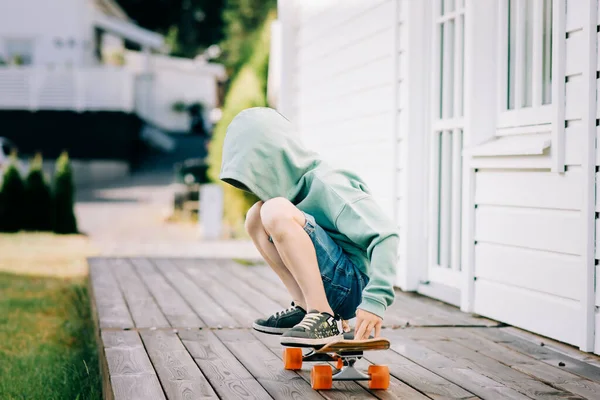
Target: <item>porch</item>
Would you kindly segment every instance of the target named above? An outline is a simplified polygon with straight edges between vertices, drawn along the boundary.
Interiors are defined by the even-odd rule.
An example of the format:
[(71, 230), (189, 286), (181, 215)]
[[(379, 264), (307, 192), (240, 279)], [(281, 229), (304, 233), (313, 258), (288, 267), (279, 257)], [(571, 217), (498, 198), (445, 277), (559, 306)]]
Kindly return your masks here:
[(383, 335), (392, 341), (391, 350), (368, 353), (358, 366), (365, 369), (369, 363), (389, 365), (392, 377), (389, 391), (370, 391), (365, 383), (335, 382), (333, 391), (314, 392), (310, 387), (310, 366), (298, 372), (284, 371), (278, 337), (260, 334), (249, 328), (253, 320), (289, 305), (288, 293), (269, 268), (263, 265), (248, 265), (227, 259), (202, 259), (90, 258), (90, 280), (103, 374), (104, 397), (110, 399), (251, 398), (268, 399), (359, 398), (369, 399), (514, 398), (600, 398), (600, 358), (561, 344), (474, 315), (464, 314), (452, 306), (414, 294), (398, 292), (395, 304), (387, 311)]

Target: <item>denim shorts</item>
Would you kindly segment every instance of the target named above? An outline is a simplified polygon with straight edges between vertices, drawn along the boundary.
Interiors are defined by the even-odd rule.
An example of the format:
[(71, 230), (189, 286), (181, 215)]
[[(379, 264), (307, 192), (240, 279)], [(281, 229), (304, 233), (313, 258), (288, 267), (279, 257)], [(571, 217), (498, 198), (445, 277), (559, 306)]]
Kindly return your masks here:
[(361, 304), (362, 292), (368, 281), (368, 277), (358, 269), (343, 250), (328, 234), (323, 228), (316, 224), (314, 217), (308, 214), (304, 213), (306, 220), (304, 229), (309, 236), (315, 248), (318, 263), (327, 298), (332, 310), (343, 318), (347, 320), (355, 317), (357, 307)]

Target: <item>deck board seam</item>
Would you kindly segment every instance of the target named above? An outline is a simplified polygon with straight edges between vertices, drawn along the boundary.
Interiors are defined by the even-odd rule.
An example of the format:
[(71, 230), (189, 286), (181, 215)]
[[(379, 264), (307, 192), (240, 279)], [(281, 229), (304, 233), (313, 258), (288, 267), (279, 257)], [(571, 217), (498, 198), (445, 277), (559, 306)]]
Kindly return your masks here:
[[(221, 285), (225, 285), (225, 289), (227, 289), (233, 296), (237, 296), (241, 300), (246, 303), (247, 306), (255, 311), (260, 314), (261, 312), (251, 305), (249, 301), (245, 300), (236, 293), (228, 289), (224, 283), (219, 279), (215, 278), (212, 274), (211, 277), (217, 281)], [(187, 276), (198, 286), (198, 285), (193, 278), (187, 271), (188, 266), (187, 268), (179, 264), (173, 264), (178, 268)], [(223, 309), (228, 312), (230, 317), (239, 324), (241, 328), (246, 329), (251, 328), (248, 326), (244, 326), (244, 324), (238, 320), (223, 306)], [(222, 304), (218, 300), (213, 297), (214, 296), (208, 295), (218, 304)], [(213, 267), (207, 266), (206, 268), (215, 268)]]
[[(199, 287), (199, 285), (193, 277), (187, 270), (184, 266), (172, 259), (173, 260), (172, 265), (176, 268), (184, 275), (197, 287)], [(235, 318), (224, 306), (222, 306), (223, 310), (228, 314), (230, 318), (238, 324), (241, 328), (245, 328), (242, 323)], [(208, 291), (204, 291), (207, 297), (211, 298), (215, 303), (220, 304), (220, 302), (212, 295)], [(237, 329), (237, 327), (224, 327), (220, 328), (216, 327), (206, 327), (211, 330), (232, 329)]]
[[(160, 306), (154, 295), (149, 288), (144, 280), (143, 280), (134, 264), (132, 263), (130, 258), (122, 258), (122, 260), (130, 266), (132, 272), (138, 279), (140, 283), (146, 290), (148, 294), (152, 299), (156, 305), (159, 311), (169, 325), (171, 325), (171, 323)], [(124, 289), (121, 287), (120, 280), (115, 278), (119, 290), (123, 297), (127, 308), (131, 316), (134, 327), (137, 331), (138, 328), (135, 321), (128, 301), (124, 294)], [(114, 261), (117, 258), (113, 258)], [(132, 330), (131, 328), (127, 330)]]
[[(249, 374), (265, 391), (273, 400), (274, 398), (271, 394), (268, 389), (264, 384), (263, 386), (263, 382), (252, 373), (238, 356), (228, 347), (226, 342), (222, 340), (219, 336), (215, 334), (216, 339), (226, 348), (229, 352), (246, 370)], [(244, 328), (247, 329), (249, 328)]]
[[(164, 280), (168, 285), (172, 287), (174, 291), (178, 293), (180, 297), (183, 301), (198, 318), (202, 323), (204, 327), (208, 327), (208, 325), (202, 318), (194, 309), (192, 305), (180, 292), (173, 284), (169, 278), (164, 274), (161, 268), (159, 268), (155, 261), (157, 260), (156, 258), (148, 259), (148, 260), (157, 272)], [(175, 267), (176, 267), (175, 263), (171, 262), (168, 258), (160, 258), (160, 260), (166, 260), (170, 262)], [(197, 287), (199, 287), (193, 281), (191, 282)], [(176, 329), (178, 328), (173, 327)], [(203, 327), (199, 328), (202, 329)]]

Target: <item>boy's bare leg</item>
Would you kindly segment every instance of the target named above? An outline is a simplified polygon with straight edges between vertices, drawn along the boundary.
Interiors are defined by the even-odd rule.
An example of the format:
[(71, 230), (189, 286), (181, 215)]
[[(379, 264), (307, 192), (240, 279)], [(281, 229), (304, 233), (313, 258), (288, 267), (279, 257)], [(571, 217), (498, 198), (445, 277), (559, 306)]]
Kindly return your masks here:
[(258, 202), (251, 207), (247, 214), (245, 228), (261, 255), (279, 277), (292, 297), (295, 304), (307, 310), (307, 306), (301, 289), (289, 269), (286, 267), (273, 243), (268, 240), (268, 235), (261, 221), (261, 208), (264, 202)]
[(271, 236), (278, 254), (286, 267), (290, 271), (301, 290), (307, 303), (307, 310), (315, 309), (321, 312), (333, 313), (326, 296), (317, 260), (314, 246), (310, 238), (303, 229), (305, 222), (305, 215), (285, 198), (274, 198), (264, 203), (260, 209), (261, 221), (267, 233)]

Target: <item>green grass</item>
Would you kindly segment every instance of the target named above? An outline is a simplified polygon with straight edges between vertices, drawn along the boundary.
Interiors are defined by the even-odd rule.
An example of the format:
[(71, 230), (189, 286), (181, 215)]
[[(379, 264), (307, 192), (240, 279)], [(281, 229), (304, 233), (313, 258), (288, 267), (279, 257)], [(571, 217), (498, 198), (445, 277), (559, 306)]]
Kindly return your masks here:
[(86, 284), (87, 274), (86, 257), (94, 254), (94, 250), (84, 236), (29, 233), (0, 234), (0, 317), (0, 400), (23, 399), (74, 400), (101, 399), (100, 376), (94, 330)]
[(0, 399), (76, 399), (80, 400), (101, 398), (100, 374), (92, 320), (87, 290), (82, 279), (73, 280), (52, 278), (40, 278), (20, 276), (0, 272)]

